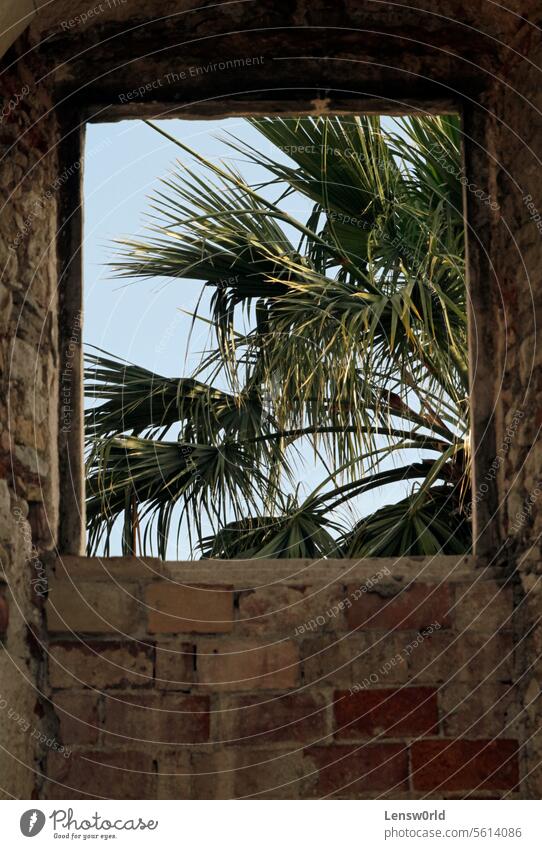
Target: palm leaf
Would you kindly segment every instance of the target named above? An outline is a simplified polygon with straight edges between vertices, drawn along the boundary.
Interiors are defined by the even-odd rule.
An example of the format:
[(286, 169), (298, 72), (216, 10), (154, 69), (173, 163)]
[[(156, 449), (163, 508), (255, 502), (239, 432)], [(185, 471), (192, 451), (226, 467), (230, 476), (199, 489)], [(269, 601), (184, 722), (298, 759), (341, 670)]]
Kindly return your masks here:
[[(397, 123), (397, 132), (383, 126), (378, 118), (255, 119), (251, 123), (282, 155), (264, 154), (231, 137), (227, 143), (266, 171), (281, 196), (274, 202), (229, 166), (211, 162), (161, 130), (193, 163), (179, 162), (154, 198), (151, 228), (144, 238), (124, 240), (114, 266), (119, 276), (196, 279), (213, 288), (211, 325), (217, 342), (203, 352), (200, 366), (188, 377), (168, 378), (100, 353), (88, 357), (87, 393), (101, 405), (87, 411), (90, 548), (108, 544), (114, 522), (124, 519), (124, 550), (132, 546), (138, 527), (143, 548), (155, 541), (164, 557), (176, 505), (193, 529), (200, 552), (209, 557), (326, 557), (342, 552), (351, 556), (464, 550), (469, 545), (463, 506), (468, 495), (467, 333), (463, 226), (461, 210), (459, 123), (455, 118), (413, 118)], [(410, 479), (420, 481), (409, 497), (373, 513), (348, 532), (337, 520), (334, 511), (375, 488)], [(328, 472), (322, 484), (303, 502), (287, 490), (293, 482), (292, 452), (306, 460), (307, 447)], [(280, 201), (297, 190), (312, 200), (312, 211), (305, 224), (286, 213)], [(384, 461), (414, 449), (420, 460), (385, 470)], [(180, 442), (164, 441), (170, 428), (178, 429)], [(216, 530), (204, 533), (204, 519)]]

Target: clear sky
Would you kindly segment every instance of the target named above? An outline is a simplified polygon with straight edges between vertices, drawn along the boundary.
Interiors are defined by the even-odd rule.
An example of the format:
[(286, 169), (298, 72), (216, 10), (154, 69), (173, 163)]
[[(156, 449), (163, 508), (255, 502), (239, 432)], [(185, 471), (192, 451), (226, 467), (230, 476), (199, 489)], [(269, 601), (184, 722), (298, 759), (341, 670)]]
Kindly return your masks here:
[[(202, 288), (201, 281), (175, 280), (115, 280), (107, 264), (116, 255), (112, 240), (141, 233), (145, 225), (145, 213), (150, 211), (149, 197), (159, 186), (159, 180), (170, 172), (179, 156), (188, 159), (181, 150), (142, 121), (131, 120), (116, 123), (87, 125), (85, 158), (84, 301), (84, 342), (167, 376), (189, 375), (198, 358), (197, 354), (185, 361), (186, 345), (192, 320), (180, 311), (194, 309)], [(270, 145), (243, 119), (227, 119), (216, 121), (167, 120), (159, 123), (169, 132), (208, 158), (231, 159), (236, 156), (220, 138), (229, 132), (261, 150)], [(370, 512), (379, 505), (400, 498), (406, 487), (396, 487), (394, 491), (373, 492), (363, 501), (363, 514)], [(305, 197), (297, 193), (288, 200), (288, 211), (305, 222), (312, 205)], [(262, 176), (258, 169), (237, 156), (236, 163), (249, 183), (258, 181)], [(202, 328), (191, 335), (190, 351), (200, 351), (208, 332)], [(112, 554), (120, 553), (120, 532), (114, 538)], [(178, 556), (188, 557), (187, 545), (182, 543)], [(305, 476), (305, 483), (317, 484), (319, 476), (312, 481)], [(173, 558), (177, 554), (173, 548), (169, 554)]]
[[(85, 293), (85, 340), (90, 343), (165, 375), (178, 376), (183, 369), (186, 341), (191, 321), (179, 311), (194, 309), (202, 287), (199, 281), (173, 280), (133, 281), (113, 279), (107, 264), (114, 256), (113, 239), (142, 232), (149, 207), (149, 197), (159, 186), (159, 178), (167, 175), (182, 151), (143, 122), (131, 120), (112, 124), (89, 124), (87, 132), (85, 163), (85, 239), (84, 243)], [(228, 132), (242, 135), (244, 140), (262, 147), (263, 141), (260, 135), (241, 119), (228, 119), (219, 121), (192, 121), (170, 120), (159, 123), (170, 133), (210, 158), (232, 158), (232, 152), (216, 136)], [(289, 209), (303, 220), (311, 206), (303, 196), (297, 194)], [(243, 163), (243, 172), (248, 180), (259, 179), (257, 168)], [(192, 341), (197, 348), (197, 334)]]

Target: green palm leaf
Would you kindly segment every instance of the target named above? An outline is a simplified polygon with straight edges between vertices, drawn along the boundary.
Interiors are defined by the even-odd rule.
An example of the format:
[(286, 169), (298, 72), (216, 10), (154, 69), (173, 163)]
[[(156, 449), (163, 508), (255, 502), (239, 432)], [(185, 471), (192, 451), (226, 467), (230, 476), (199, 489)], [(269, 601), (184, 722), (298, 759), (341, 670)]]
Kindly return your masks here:
[[(180, 161), (155, 195), (149, 236), (124, 240), (113, 267), (120, 276), (196, 279), (213, 288), (210, 323), (216, 340), (203, 352), (200, 366), (188, 377), (168, 378), (101, 353), (89, 355), (86, 381), (94, 406), (87, 411), (89, 548), (107, 546), (114, 523), (124, 516), (124, 548), (133, 547), (140, 528), (142, 549), (155, 542), (164, 557), (176, 505), (193, 530), (196, 547), (207, 557), (313, 557), (466, 551), (470, 538), (464, 508), (468, 495), (467, 332), (459, 121), (447, 116), (403, 119), (392, 129), (375, 118), (254, 119), (250, 123), (277, 152), (265, 153), (229, 136), (228, 145), (266, 172), (280, 196), (275, 201), (229, 166), (209, 161), (163, 131), (192, 162)], [(335, 513), (339, 506), (356, 503), (372, 489), (417, 480), (415, 491), (345, 529)], [(310, 456), (325, 469), (324, 481), (304, 500), (292, 492), (295, 468)], [(310, 199), (313, 208), (305, 223), (287, 213), (280, 201), (296, 190)], [(165, 441), (173, 427), (181, 441)], [(405, 452), (414, 452), (417, 458), (404, 464)], [(383, 465), (395, 457), (394, 469)]]

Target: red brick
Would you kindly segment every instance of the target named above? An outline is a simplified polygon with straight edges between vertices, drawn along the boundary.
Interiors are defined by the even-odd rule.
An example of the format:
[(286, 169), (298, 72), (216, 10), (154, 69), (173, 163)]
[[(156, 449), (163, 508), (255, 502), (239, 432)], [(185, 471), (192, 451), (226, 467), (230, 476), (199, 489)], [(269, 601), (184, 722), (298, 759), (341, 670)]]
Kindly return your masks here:
[(254, 696), (237, 696), (221, 702), (221, 738), (252, 746), (257, 746), (281, 742), (296, 742), (311, 743), (324, 742), (330, 731), (328, 716), (330, 709), (327, 698), (306, 693), (293, 693), (274, 697)]
[(516, 741), (504, 739), (492, 740), (436, 740), (415, 742), (412, 746), (412, 773), (414, 790), (429, 791), (512, 790), (517, 786), (519, 779), (518, 756), (518, 746)]
[(343, 797), (363, 797), (370, 793), (379, 793), (390, 791), (392, 795), (408, 789), (408, 755), (406, 747), (397, 743), (373, 743), (358, 747), (333, 745), (312, 747), (305, 750), (305, 755), (318, 773), (313, 778), (313, 786), (311, 795), (319, 798), (332, 795)]
[(97, 742), (99, 733), (98, 702), (99, 696), (88, 690), (67, 691), (56, 694), (53, 700), (59, 720), (60, 727), (59, 731), (62, 744), (69, 747), (73, 744), (91, 744)]
[(49, 659), (49, 672), (51, 686), (55, 688), (87, 687), (105, 688), (127, 686), (151, 686), (153, 679), (153, 647), (141, 645), (134, 641), (123, 643), (116, 641), (101, 641), (97, 640), (87, 643), (66, 641), (54, 643), (50, 646)]
[(218, 633), (231, 631), (233, 626), (233, 592), (225, 587), (220, 588), (205, 586), (185, 586), (163, 581), (150, 584), (146, 591), (145, 601), (148, 606), (148, 629), (150, 633)]
[(93, 798), (116, 799), (157, 799), (157, 779), (152, 755), (134, 751), (107, 752), (88, 750), (72, 754), (67, 758), (56, 752), (48, 753), (47, 770), (48, 779), (44, 793), (46, 799), (78, 799)]
[(111, 733), (105, 734), (106, 745), (135, 745), (136, 741), (171, 744), (204, 742), (209, 739), (210, 717), (208, 696), (199, 696), (137, 691), (114, 699), (111, 694), (106, 697), (104, 730)]
[(297, 646), (292, 642), (287, 641), (274, 644), (256, 644), (247, 640), (222, 640), (198, 642), (197, 661), (197, 677), (199, 682), (214, 690), (231, 691), (270, 689), (290, 689), (296, 687), (299, 681), (299, 658)]
[(334, 713), (337, 739), (355, 739), (382, 735), (390, 737), (413, 736), (438, 732), (438, 707), (436, 689), (421, 687), (407, 687), (399, 689), (362, 690), (358, 692), (340, 691), (335, 692)]
[(396, 595), (383, 597), (376, 592), (365, 593), (358, 599), (354, 599), (346, 615), (349, 628), (395, 630), (418, 630), (438, 622), (442, 628), (450, 627), (450, 610), (454, 601), (448, 585), (426, 585), (417, 583), (400, 590)]
[(0, 595), (0, 635), (4, 634), (7, 629), (9, 621), (9, 608), (8, 603), (4, 596)]

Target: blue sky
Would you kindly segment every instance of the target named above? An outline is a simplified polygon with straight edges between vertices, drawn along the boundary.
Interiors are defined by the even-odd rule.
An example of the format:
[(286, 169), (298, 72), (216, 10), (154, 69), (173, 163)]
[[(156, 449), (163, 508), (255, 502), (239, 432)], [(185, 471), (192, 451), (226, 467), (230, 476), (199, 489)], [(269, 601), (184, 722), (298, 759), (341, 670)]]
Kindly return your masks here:
[[(183, 368), (186, 343), (191, 321), (179, 311), (194, 309), (201, 290), (201, 282), (163, 280), (130, 282), (114, 279), (107, 265), (114, 255), (113, 239), (141, 233), (145, 225), (145, 212), (149, 211), (149, 197), (159, 186), (160, 177), (166, 176), (182, 151), (143, 122), (131, 120), (112, 124), (89, 124), (87, 131), (85, 158), (85, 232), (84, 237), (85, 341), (169, 376), (178, 375)], [(233, 159), (233, 153), (216, 136), (227, 132), (242, 134), (244, 140), (261, 148), (265, 143), (260, 135), (241, 119), (228, 119), (219, 121), (189, 121), (173, 120), (158, 122), (169, 132), (207, 157)], [(288, 210), (303, 220), (310, 210), (310, 203), (300, 194), (290, 200)], [(258, 168), (243, 162), (243, 173), (249, 181), (259, 179)], [(198, 347), (197, 332), (192, 342)]]
[[(193, 331), (190, 346), (193, 355), (186, 360), (186, 348), (192, 320), (180, 310), (193, 310), (201, 293), (202, 282), (183, 280), (115, 280), (108, 265), (116, 254), (113, 240), (142, 233), (150, 207), (149, 196), (160, 186), (160, 178), (168, 175), (178, 158), (189, 159), (177, 147), (142, 121), (129, 120), (111, 124), (88, 124), (86, 137), (84, 191), (85, 208), (84, 243), (84, 342), (167, 376), (189, 375), (207, 338), (207, 330), (202, 326)], [(247, 182), (257, 182), (262, 177), (257, 167), (243, 161), (222, 140), (227, 132), (242, 137), (243, 141), (262, 150), (271, 146), (243, 118), (216, 121), (169, 120), (159, 123), (170, 133), (209, 158), (235, 160)], [(363, 502), (363, 514), (406, 493), (405, 487), (396, 487), (394, 493), (373, 491)], [(311, 209), (311, 203), (299, 193), (288, 198), (288, 212), (305, 221)], [(314, 471), (303, 476), (306, 485), (315, 485), (321, 477)], [(114, 536), (112, 555), (120, 552), (120, 533)], [(187, 543), (183, 541), (177, 556), (189, 557)], [(177, 553), (172, 545), (169, 556), (175, 558)]]

